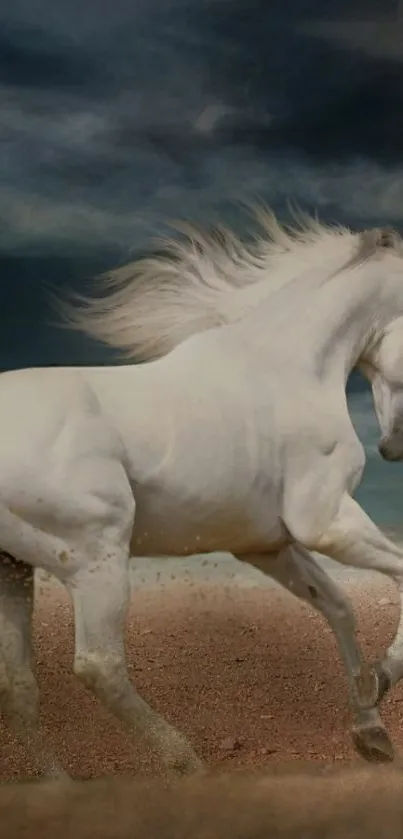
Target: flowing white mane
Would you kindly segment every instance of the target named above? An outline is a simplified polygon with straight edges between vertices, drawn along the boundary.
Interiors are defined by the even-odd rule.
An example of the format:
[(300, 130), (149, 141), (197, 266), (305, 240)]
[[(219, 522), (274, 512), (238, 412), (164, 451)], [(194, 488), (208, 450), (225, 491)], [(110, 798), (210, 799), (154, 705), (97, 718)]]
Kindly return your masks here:
[(272, 211), (260, 208), (254, 210), (255, 219), (262, 232), (246, 244), (231, 231), (219, 226), (207, 231), (185, 223), (173, 225), (183, 236), (182, 240), (160, 240), (164, 249), (154, 255), (134, 261), (109, 272), (98, 279), (99, 296), (71, 295), (69, 300), (56, 300), (55, 304), (65, 326), (80, 331), (121, 351), (123, 358), (140, 361), (151, 360), (164, 355), (193, 334), (238, 320), (275, 289), (308, 268), (325, 260), (341, 266), (352, 265), (368, 257), (380, 246), (389, 246), (397, 233), (375, 230), (357, 234), (342, 226), (324, 224), (306, 214), (295, 214), (295, 226), (281, 225)]

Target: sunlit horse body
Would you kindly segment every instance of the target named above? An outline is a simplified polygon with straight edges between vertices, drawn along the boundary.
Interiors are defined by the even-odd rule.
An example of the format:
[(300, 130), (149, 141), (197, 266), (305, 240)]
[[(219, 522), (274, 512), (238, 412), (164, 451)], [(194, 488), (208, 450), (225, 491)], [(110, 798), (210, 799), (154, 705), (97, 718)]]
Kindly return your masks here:
[[(350, 421), (345, 394), (347, 375), (358, 365), (371, 381), (385, 458), (403, 457), (403, 247), (397, 233), (373, 230), (360, 234), (311, 222), (298, 234), (288, 234), (266, 217), (266, 236), (248, 249), (223, 231), (211, 238), (195, 233), (161, 260), (150, 260), (117, 272), (108, 298), (64, 310), (70, 323), (150, 363), (106, 368), (29, 369), (0, 376), (0, 547), (15, 560), (2, 564), (0, 605), (1, 695), (3, 707), (39, 750), (42, 742), (37, 728), (37, 689), (30, 662), (30, 617), (32, 606), (32, 568), (41, 565), (65, 584), (73, 601), (75, 620), (75, 673), (137, 735), (151, 742), (167, 770), (192, 771), (201, 765), (189, 742), (138, 696), (127, 675), (123, 634), (129, 591), (128, 556), (180, 555), (225, 550), (258, 567), (321, 611), (334, 629), (349, 681), (356, 747), (369, 759), (391, 759), (393, 749), (376, 707), (384, 691), (403, 676), (403, 621), (384, 660), (368, 668), (358, 647), (351, 608), (344, 594), (327, 576), (313, 550), (350, 565), (384, 572), (395, 581), (403, 599), (403, 551), (386, 538), (351, 497), (362, 476), (366, 456)], [(56, 766), (44, 755), (49, 772)]]

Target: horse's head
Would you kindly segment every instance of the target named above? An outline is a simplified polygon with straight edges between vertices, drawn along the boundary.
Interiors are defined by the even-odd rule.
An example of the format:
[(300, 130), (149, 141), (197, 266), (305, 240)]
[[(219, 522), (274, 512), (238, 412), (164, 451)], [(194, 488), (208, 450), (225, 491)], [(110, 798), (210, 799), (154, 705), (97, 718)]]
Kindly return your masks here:
[(362, 365), (363, 372), (371, 383), (374, 407), (381, 433), (381, 439), (379, 445), (379, 452), (385, 460), (392, 461), (403, 460), (403, 316), (396, 320), (380, 342), (373, 355), (373, 363), (366, 363)]
[[(382, 328), (379, 336), (367, 359), (360, 364), (362, 371), (371, 384), (374, 406), (381, 433), (379, 452), (384, 459), (390, 461), (403, 461), (403, 278), (394, 272), (401, 289), (402, 304), (397, 306), (386, 328)], [(362, 235), (365, 247), (374, 254), (388, 251), (400, 257), (403, 257), (403, 242), (397, 231), (387, 228), (364, 231)]]

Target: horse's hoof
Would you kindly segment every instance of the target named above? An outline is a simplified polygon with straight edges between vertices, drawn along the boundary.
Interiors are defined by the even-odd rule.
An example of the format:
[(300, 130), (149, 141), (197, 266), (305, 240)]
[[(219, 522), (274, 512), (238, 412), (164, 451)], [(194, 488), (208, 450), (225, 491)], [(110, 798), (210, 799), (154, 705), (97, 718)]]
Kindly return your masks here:
[(177, 774), (184, 775), (188, 775), (196, 773), (200, 773), (205, 771), (205, 764), (193, 753), (192, 755), (188, 756), (184, 759), (179, 759), (175, 760), (171, 767), (173, 771)]
[(354, 745), (356, 750), (366, 761), (374, 763), (384, 763), (394, 761), (394, 747), (385, 728), (381, 725), (375, 726), (375, 725), (355, 729), (352, 734)]
[(387, 674), (381, 661), (377, 659), (374, 663), (373, 667), (376, 674), (377, 680), (377, 692), (376, 705), (379, 705), (385, 695), (391, 687), (391, 677)]
[(183, 778), (192, 775), (197, 774), (199, 775), (207, 772), (207, 768), (205, 764), (194, 755), (194, 756), (186, 758), (178, 758), (165, 762), (162, 769), (162, 775), (169, 779)]
[(179, 736), (174, 738), (175, 741), (170, 749), (165, 749), (161, 756), (162, 760), (163, 774), (172, 777), (185, 776), (206, 771), (206, 766), (187, 742)]

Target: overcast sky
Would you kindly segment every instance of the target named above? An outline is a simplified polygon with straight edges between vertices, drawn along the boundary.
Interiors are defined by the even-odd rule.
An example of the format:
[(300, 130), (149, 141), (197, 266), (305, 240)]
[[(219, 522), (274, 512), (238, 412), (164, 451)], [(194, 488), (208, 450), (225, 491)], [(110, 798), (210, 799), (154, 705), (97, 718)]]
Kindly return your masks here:
[(0, 215), (1, 284), (0, 289), (0, 368), (57, 362), (92, 361), (106, 357), (106, 351), (50, 326), (44, 284), (81, 286), (85, 279), (147, 247), (151, 236), (163, 229), (164, 218), (179, 216), (197, 219), (221, 218), (242, 226), (235, 202), (244, 197), (262, 197), (282, 214), (289, 199), (327, 219), (363, 226), (386, 222), (403, 228), (403, 55), (402, 51), (403, 17), (395, 0), (281, 0), (281, 4), (260, 0), (72, 0), (17, 0), (0, 6)]

